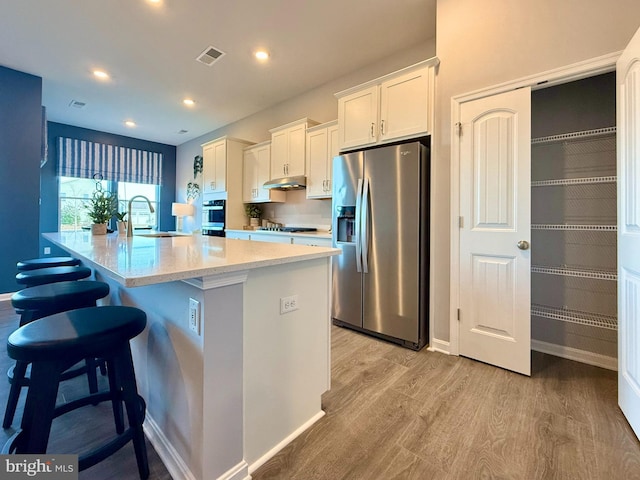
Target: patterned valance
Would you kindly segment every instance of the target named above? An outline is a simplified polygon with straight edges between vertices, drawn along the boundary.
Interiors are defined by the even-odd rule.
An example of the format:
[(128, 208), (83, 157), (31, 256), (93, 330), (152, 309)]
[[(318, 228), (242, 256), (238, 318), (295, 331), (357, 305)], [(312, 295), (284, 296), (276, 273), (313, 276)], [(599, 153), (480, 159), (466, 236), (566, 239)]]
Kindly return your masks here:
[(100, 174), (104, 180), (161, 185), (162, 174), (162, 154), (154, 152), (75, 139), (58, 137), (58, 176), (93, 178), (95, 174)]

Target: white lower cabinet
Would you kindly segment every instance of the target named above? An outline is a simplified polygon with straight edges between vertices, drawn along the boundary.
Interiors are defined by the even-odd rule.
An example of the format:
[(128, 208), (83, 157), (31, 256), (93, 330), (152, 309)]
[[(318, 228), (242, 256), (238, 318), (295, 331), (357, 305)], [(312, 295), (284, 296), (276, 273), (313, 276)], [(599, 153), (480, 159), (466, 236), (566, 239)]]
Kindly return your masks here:
[(328, 247), (332, 247), (332, 242), (331, 238), (326, 238), (322, 237), (318, 238), (309, 237), (295, 236), (293, 239), (293, 243), (296, 244), (312, 246)]
[(294, 244), (312, 246), (331, 247), (332, 243), (331, 238), (325, 237), (315, 237), (311, 235), (285, 235), (278, 233), (271, 233), (251, 231), (228, 230), (226, 233), (226, 238), (231, 239), (235, 239), (250, 240), (277, 243)]

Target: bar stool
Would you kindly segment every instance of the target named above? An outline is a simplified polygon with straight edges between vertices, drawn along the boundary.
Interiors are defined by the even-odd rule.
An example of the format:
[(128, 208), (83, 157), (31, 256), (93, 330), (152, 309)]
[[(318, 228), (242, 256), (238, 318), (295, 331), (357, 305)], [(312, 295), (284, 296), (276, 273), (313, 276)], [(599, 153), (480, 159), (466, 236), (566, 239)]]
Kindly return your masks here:
[[(137, 308), (124, 306), (102, 306), (78, 309), (42, 318), (21, 327), (10, 335), (7, 342), (7, 352), (12, 359), (32, 365), (31, 383), (29, 387), (20, 430), (7, 441), (2, 452), (9, 454), (46, 454), (51, 427), (54, 418), (84, 406), (110, 400), (113, 406), (117, 434), (112, 440), (95, 449), (80, 455), (79, 470), (84, 470), (107, 458), (129, 442), (133, 443), (140, 479), (148, 479), (149, 471), (145, 441), (142, 427), (146, 408), (144, 400), (138, 394), (129, 341), (143, 331), (146, 325), (146, 314)], [(86, 357), (101, 357), (107, 361), (110, 391), (92, 395), (55, 407), (60, 375), (71, 366)], [(128, 426), (126, 430), (121, 429), (122, 401), (126, 407)]]
[(19, 272), (16, 276), (17, 283), (25, 286), (30, 287), (51, 283), (64, 281), (77, 280), (88, 278), (92, 273), (89, 268), (82, 266), (59, 266), (55, 267), (49, 267)]
[[(15, 293), (11, 298), (12, 306), (21, 314), (20, 327), (37, 319), (57, 313), (85, 307), (95, 306), (98, 299), (104, 298), (109, 292), (109, 285), (103, 282), (95, 281), (66, 281), (27, 288)], [(27, 364), (18, 360), (7, 373), (10, 385), (10, 389), (3, 422), (3, 428), (9, 428), (12, 423), (22, 387), (29, 385), (29, 378), (26, 374)], [(60, 380), (66, 380), (86, 373), (87, 375), (90, 393), (96, 393), (98, 389), (96, 370), (98, 363), (95, 358), (87, 357), (84, 366), (64, 372)]]
[(78, 258), (63, 256), (61, 257), (49, 257), (29, 259), (17, 262), (17, 269), (19, 272), (23, 271), (34, 270), (42, 268), (61, 266), (78, 266), (82, 263)]

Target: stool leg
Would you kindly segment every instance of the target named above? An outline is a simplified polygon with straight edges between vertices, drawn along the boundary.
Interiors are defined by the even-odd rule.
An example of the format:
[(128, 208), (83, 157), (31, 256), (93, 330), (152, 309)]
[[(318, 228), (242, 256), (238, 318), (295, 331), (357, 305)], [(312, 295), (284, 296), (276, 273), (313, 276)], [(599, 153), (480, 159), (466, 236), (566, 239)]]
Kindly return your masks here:
[(30, 386), (28, 390), (21, 427), (25, 436), (16, 447), (16, 453), (42, 454), (46, 452), (51, 426), (53, 419), (59, 383), (58, 379), (63, 369), (57, 362), (48, 361), (46, 362), (33, 362), (31, 371)]
[(140, 478), (146, 480), (149, 475), (149, 470), (145, 439), (142, 427), (144, 415), (137, 389), (133, 363), (129, 343), (115, 358), (116, 364), (117, 376), (122, 388), (122, 394), (126, 407), (129, 425), (132, 432), (132, 440), (135, 452)]
[(97, 362), (95, 358), (86, 358), (85, 361), (87, 372), (87, 378), (89, 389), (90, 394), (97, 393), (98, 389), (97, 376)]
[(10, 428), (13, 421), (23, 382), (25, 377), (28, 364), (25, 362), (17, 361), (13, 370), (13, 377), (9, 380), (10, 384), (10, 390), (4, 415), (3, 426), (4, 429)]
[(124, 421), (122, 404), (122, 400), (116, 369), (113, 361), (109, 360), (107, 363), (107, 369), (110, 392), (112, 396), (112, 408), (114, 416), (114, 420), (116, 427), (116, 432), (121, 435), (124, 431)]

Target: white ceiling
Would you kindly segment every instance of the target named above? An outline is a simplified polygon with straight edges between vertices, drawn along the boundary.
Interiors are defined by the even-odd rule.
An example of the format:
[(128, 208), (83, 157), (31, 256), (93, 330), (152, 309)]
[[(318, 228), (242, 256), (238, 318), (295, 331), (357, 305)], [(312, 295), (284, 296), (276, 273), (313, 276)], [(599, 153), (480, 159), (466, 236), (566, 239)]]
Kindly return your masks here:
[[(48, 120), (128, 136), (177, 145), (233, 122), (402, 50), (435, 37), (435, 0), (162, 0), (157, 7), (145, 0), (0, 0), (0, 65), (43, 77), (43, 103), (47, 108)], [(209, 68), (195, 60), (210, 45), (227, 54)], [(270, 50), (271, 58), (267, 64), (259, 64), (251, 55), (258, 46)], [(113, 76), (106, 82), (96, 81), (90, 72), (101, 67)], [(187, 96), (197, 101), (195, 108), (187, 108), (181, 102)], [(68, 106), (73, 99), (87, 104), (82, 110)], [(138, 125), (133, 129), (123, 126), (126, 119), (133, 119)]]

